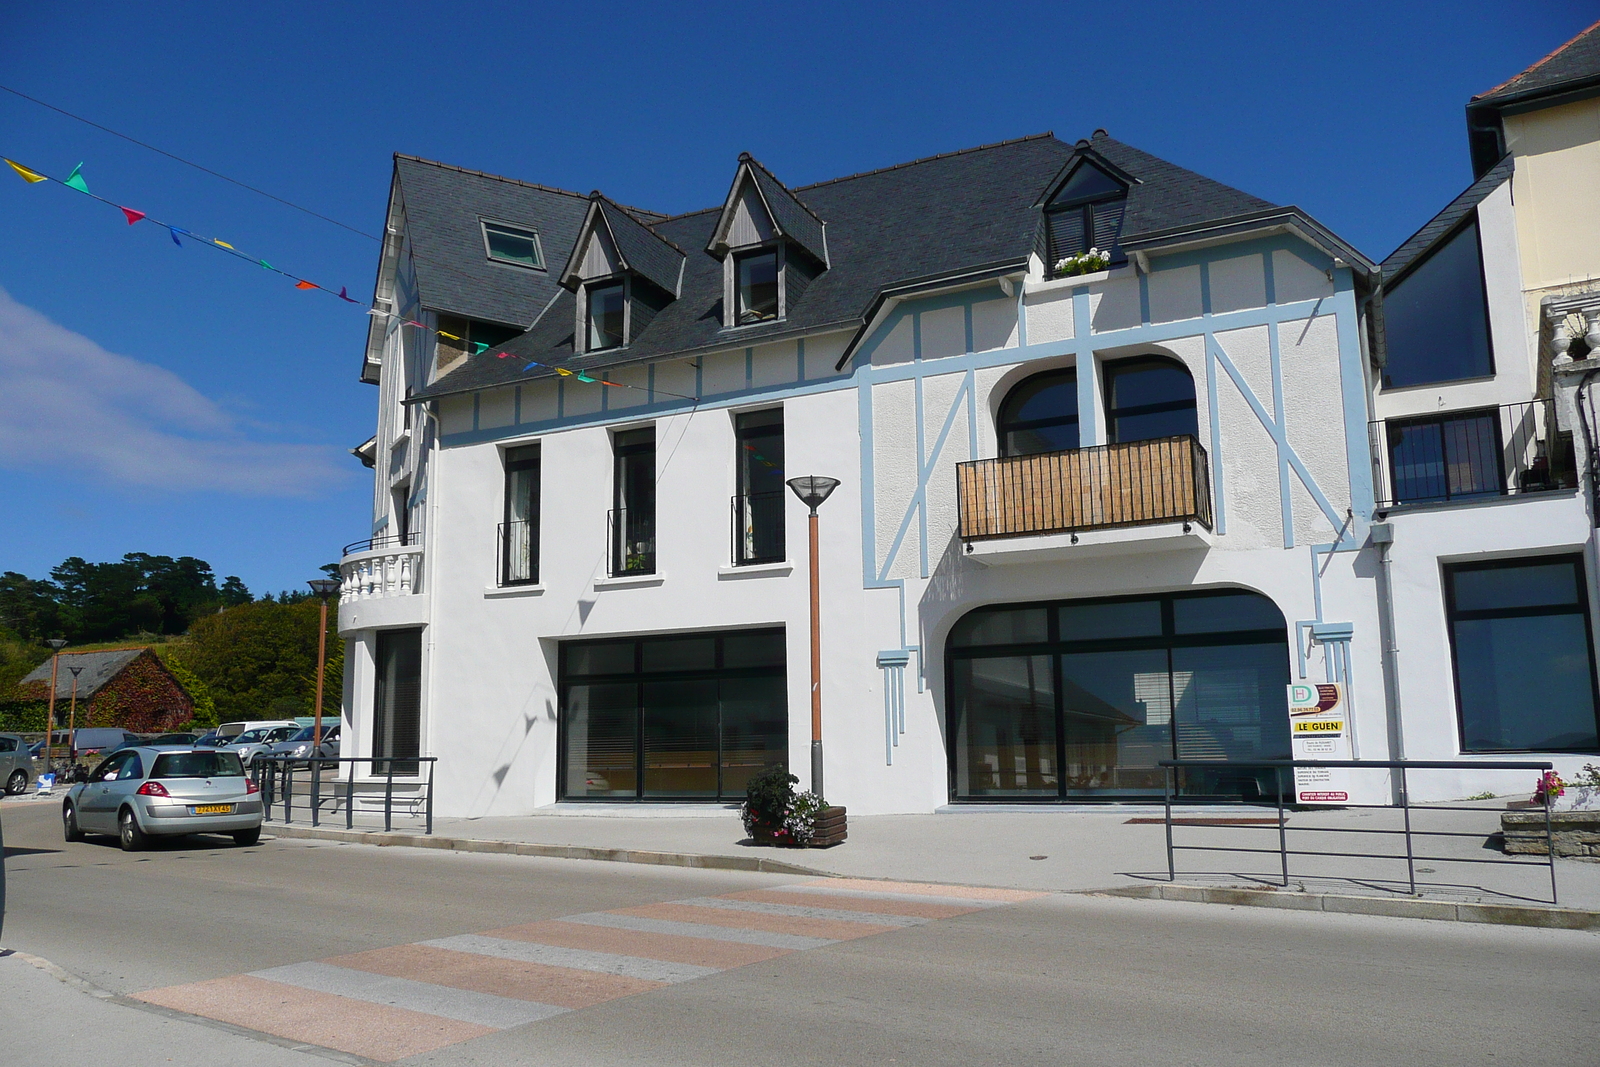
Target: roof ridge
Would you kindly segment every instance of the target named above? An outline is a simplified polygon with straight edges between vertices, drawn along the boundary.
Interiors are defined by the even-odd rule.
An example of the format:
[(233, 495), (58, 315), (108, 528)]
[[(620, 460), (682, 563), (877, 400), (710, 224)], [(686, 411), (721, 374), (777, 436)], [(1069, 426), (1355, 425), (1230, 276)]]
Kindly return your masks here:
[(1471, 100), (1476, 101), (1496, 94), (1520, 79), (1530, 74), (1566, 50), (1578, 41), (1600, 27), (1600, 20), (1597, 21), (1584, 29), (1533, 64), (1510, 77), (1505, 81), (1482, 93), (1474, 95)]
[(599, 190), (593, 190), (588, 198), (592, 202), (597, 200), (604, 204), (609, 205), (619, 210), (632, 221), (682, 256), (688, 255), (683, 249), (670, 239), (656, 232), (650, 223), (634, 215), (632, 209), (614, 200)]
[(928, 156), (884, 167), (868, 170), (792, 188), (790, 192), (797, 192), (873, 175), (889, 172), (942, 159), (989, 150), (1034, 140), (1055, 137), (1053, 131), (1048, 130), (1043, 132)]
[(778, 178), (772, 170), (749, 152), (743, 152), (741, 157), (760, 169), (780, 187), (809, 215), (820, 224), (827, 225), (824, 221), (814, 210), (795, 194), (795, 190), (790, 188)]
[[(579, 192), (477, 170), (396, 151), (394, 158), (436, 167), (441, 169), (512, 184), (541, 191), (563, 195), (587, 201), (591, 196)], [(631, 213), (641, 213), (659, 218), (668, 217), (659, 212), (627, 205), (613, 200), (611, 202)]]

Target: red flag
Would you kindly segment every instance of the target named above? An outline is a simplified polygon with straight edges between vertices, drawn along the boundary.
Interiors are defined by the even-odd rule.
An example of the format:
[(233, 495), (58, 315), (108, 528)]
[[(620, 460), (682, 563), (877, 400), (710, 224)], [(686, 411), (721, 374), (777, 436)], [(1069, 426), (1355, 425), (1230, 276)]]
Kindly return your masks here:
[(297, 282), (296, 288), (303, 290), (316, 289), (321, 287), (306, 280), (301, 280)]
[(127, 218), (129, 225), (133, 225), (146, 217), (146, 213), (133, 209), (121, 206), (120, 210), (124, 213)]

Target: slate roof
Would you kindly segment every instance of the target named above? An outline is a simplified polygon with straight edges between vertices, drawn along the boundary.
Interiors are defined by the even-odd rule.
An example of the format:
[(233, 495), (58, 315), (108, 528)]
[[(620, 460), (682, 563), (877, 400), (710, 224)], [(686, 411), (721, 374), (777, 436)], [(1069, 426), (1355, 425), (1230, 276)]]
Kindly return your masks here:
[(1600, 84), (1600, 21), (1596, 23), (1536, 63), (1495, 88), (1473, 98), (1470, 106), (1489, 105), (1501, 106), (1536, 97), (1577, 88), (1587, 83)]
[(1442, 238), (1453, 230), (1461, 220), (1502, 183), (1512, 178), (1514, 158), (1508, 155), (1490, 169), (1403, 243), (1381, 263), (1385, 286), (1391, 286), (1415, 263)]
[[(142, 648), (59, 654), (56, 694), (57, 699), (71, 699), (73, 678), (68, 667), (79, 666), (84, 668), (78, 678), (77, 695), (80, 701), (89, 698), (110, 682), (132, 662), (149, 651)], [(20, 681), (19, 685), (42, 683), (45, 687), (47, 697), (52, 665), (48, 658)]]
[[(637, 272), (669, 293), (676, 295), (685, 253), (657, 232), (653, 231), (627, 210), (596, 191), (589, 196), (596, 216), (603, 220), (627, 269)], [(575, 242), (560, 281), (567, 283), (577, 266), (574, 261), (580, 252)]]
[[(421, 301), (428, 308), (506, 325), (529, 325), (558, 289), (555, 273), (568, 254), (588, 206), (588, 198), (581, 195), (398, 154), (395, 158), (395, 178), (403, 204)], [(537, 231), (548, 270), (542, 271), (495, 263), (486, 258), (480, 219), (496, 220)]]
[(828, 261), (824, 222), (792, 192), (766, 167), (747, 153), (740, 155), (740, 162), (749, 165), (749, 171), (780, 232), (800, 245), (821, 263)]
[[(784, 320), (730, 330), (722, 328), (722, 264), (705, 252), (722, 207), (661, 219), (638, 215), (640, 225), (680, 249), (695, 249), (684, 258), (682, 290), (625, 349), (573, 355), (574, 297), (561, 289), (532, 328), (502, 348), (516, 358), (474, 357), (413, 396), (416, 400), (553, 374), (544, 366), (525, 369), (528, 360), (577, 369), (592, 369), (761, 342), (834, 328), (860, 328), (883, 292), (921, 281), (992, 270), (1021, 269), (1038, 243), (1043, 217), (1039, 201), (1081, 151), (1090, 151), (1133, 178), (1123, 224), (1123, 240), (1273, 210), (1272, 204), (1124, 144), (1097, 130), (1092, 140), (1071, 145), (1046, 133), (933, 157), (798, 188), (792, 196), (811, 218), (826, 221), (830, 266), (807, 286)], [(575, 223), (567, 247), (558, 252), (551, 237), (545, 254), (558, 263), (577, 235)], [(756, 163), (751, 170), (763, 182), (771, 175)], [(778, 225), (806, 225), (796, 216)]]

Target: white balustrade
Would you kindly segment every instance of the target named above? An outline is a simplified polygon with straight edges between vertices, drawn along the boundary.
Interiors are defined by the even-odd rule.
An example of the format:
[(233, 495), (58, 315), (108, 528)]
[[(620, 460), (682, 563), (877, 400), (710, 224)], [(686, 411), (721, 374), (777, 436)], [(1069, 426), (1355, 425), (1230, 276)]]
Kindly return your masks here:
[(423, 546), (417, 545), (408, 546), (371, 549), (347, 554), (341, 562), (342, 585), (340, 603), (345, 604), (366, 600), (413, 595), (422, 591)]

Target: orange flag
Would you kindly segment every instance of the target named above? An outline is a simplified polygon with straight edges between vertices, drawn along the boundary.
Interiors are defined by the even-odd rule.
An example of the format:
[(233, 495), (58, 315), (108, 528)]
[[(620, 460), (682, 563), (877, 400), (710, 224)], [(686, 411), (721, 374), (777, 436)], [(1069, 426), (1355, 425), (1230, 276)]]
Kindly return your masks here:
[(296, 288), (303, 290), (316, 289), (321, 287), (306, 280), (301, 280), (297, 282)]

